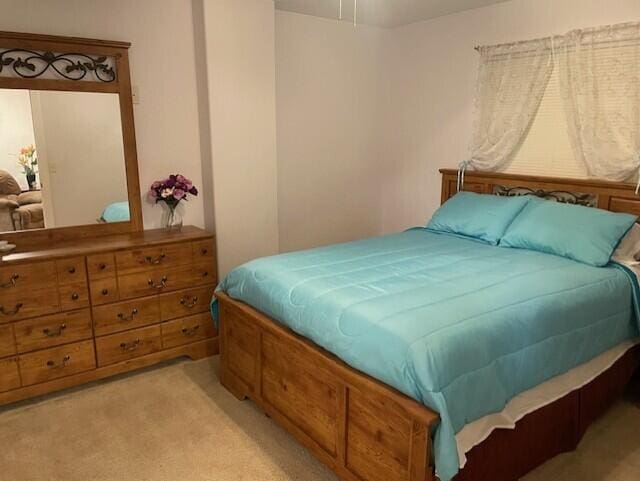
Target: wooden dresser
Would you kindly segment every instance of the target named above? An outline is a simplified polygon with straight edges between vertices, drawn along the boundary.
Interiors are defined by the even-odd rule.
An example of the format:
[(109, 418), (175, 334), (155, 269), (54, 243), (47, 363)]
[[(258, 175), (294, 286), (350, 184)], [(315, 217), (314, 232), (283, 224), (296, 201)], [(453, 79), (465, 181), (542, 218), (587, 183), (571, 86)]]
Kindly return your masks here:
[(181, 356), (197, 359), (218, 353), (218, 337), (208, 308), (217, 280), (215, 245), (213, 235), (194, 227), (184, 227), (180, 233), (168, 233), (159, 230), (96, 237), (34, 246), (27, 251), (5, 256), (0, 263), (0, 405), (58, 390)]

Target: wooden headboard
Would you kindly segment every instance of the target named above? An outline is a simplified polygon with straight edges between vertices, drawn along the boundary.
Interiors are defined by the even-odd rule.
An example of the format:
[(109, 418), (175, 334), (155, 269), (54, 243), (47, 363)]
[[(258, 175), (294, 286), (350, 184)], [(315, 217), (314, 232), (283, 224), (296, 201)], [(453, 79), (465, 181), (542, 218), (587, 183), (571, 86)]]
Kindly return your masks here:
[[(591, 206), (615, 212), (623, 212), (640, 216), (640, 196), (636, 195), (634, 184), (585, 179), (577, 179), (546, 177), (488, 172), (466, 171), (464, 185), (462, 190), (479, 193), (503, 195), (515, 195), (532, 194), (541, 197), (553, 198), (562, 202)], [(441, 169), (442, 179), (442, 203), (457, 193), (457, 169)]]

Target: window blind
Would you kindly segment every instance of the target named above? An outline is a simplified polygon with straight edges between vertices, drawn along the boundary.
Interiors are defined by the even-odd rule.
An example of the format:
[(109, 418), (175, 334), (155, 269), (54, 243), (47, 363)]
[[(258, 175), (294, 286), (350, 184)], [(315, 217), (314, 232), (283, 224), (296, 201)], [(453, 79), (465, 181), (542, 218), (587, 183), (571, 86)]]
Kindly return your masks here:
[[(555, 65), (538, 109), (523, 141), (516, 150), (504, 171), (511, 173), (579, 178), (587, 178), (587, 168), (574, 154), (567, 130), (567, 120), (560, 88), (560, 78), (557, 65)], [(606, 86), (599, 101), (604, 112), (625, 112), (625, 115), (613, 115), (609, 117), (610, 121), (622, 123), (615, 128), (628, 128), (629, 99), (635, 97), (629, 88), (640, 88), (640, 81), (630, 86), (628, 68), (639, 65), (636, 58), (640, 53), (637, 40), (632, 42), (609, 42), (595, 48), (592, 55), (594, 80), (596, 84)], [(636, 115), (640, 115), (640, 104), (634, 107)], [(635, 72), (636, 78), (640, 78), (640, 72)]]

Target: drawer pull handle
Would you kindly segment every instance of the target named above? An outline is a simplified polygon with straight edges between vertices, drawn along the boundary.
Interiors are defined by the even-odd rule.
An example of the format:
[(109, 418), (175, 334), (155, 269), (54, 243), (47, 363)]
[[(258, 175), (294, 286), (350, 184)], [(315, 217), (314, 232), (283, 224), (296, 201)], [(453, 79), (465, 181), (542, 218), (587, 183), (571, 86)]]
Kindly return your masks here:
[(180, 304), (190, 309), (196, 306), (196, 305), (198, 301), (198, 297), (196, 296), (189, 298), (189, 296), (185, 296), (180, 299)]
[(62, 335), (64, 331), (67, 327), (66, 324), (61, 324), (56, 330), (52, 330), (48, 328), (43, 329), (43, 334), (48, 337), (58, 337)]
[(5, 310), (4, 306), (0, 306), (0, 314), (7, 316), (12, 316), (17, 314), (23, 306), (23, 304), (21, 303), (17, 303), (13, 309), (8, 311)]
[(47, 361), (47, 366), (52, 369), (58, 369), (65, 368), (69, 363), (71, 359), (70, 355), (66, 355), (62, 360), (63, 361), (59, 364), (52, 360)]
[(161, 255), (156, 257), (148, 256), (145, 257), (145, 262), (149, 264), (154, 265), (161, 264), (166, 256), (163, 252)]
[(201, 251), (201, 255), (206, 256), (204, 255), (208, 254), (208, 249), (206, 248), (202, 248)]
[(4, 283), (5, 284), (0, 284), (0, 288), (10, 288), (15, 287), (17, 279), (18, 280), (19, 279), (19, 275), (17, 274), (13, 274), (8, 282)]
[(72, 300), (78, 300), (79, 298), (79, 294), (74, 292), (73, 294), (72, 292), (72, 297), (71, 295)]
[(101, 292), (102, 295), (104, 296), (108, 295), (109, 291), (107, 288), (103, 288)]
[(166, 285), (168, 278), (165, 276), (163, 276), (160, 282), (156, 284), (150, 277), (148, 280), (148, 285), (153, 288), (158, 289), (162, 289), (167, 286)]
[(76, 272), (76, 268), (73, 266), (68, 268), (68, 273), (70, 274), (74, 274)]
[(191, 328), (184, 328), (180, 331), (186, 336), (194, 336), (197, 332), (198, 331), (200, 326), (198, 325), (195, 326)]
[(141, 344), (141, 340), (140, 339), (136, 339), (135, 341), (129, 343), (125, 342), (120, 343), (120, 347), (124, 352), (128, 352), (136, 350)]
[(107, 267), (108, 266), (104, 263), (100, 263), (98, 266), (100, 270), (105, 270)]
[(133, 321), (134, 317), (138, 314), (138, 310), (139, 309), (135, 308), (130, 312), (132, 313), (128, 316), (123, 313), (118, 313), (117, 317), (120, 321), (125, 322)]

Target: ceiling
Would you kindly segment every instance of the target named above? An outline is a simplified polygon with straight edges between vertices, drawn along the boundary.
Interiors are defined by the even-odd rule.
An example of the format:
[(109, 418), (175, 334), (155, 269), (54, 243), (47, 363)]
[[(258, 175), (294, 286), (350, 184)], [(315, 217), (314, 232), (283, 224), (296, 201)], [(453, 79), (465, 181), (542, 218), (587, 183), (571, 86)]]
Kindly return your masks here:
[[(440, 16), (503, 2), (509, 0), (357, 0), (357, 17), (358, 23), (386, 27), (395, 27), (429, 19)], [(328, 18), (338, 19), (339, 0), (274, 0), (276, 9), (281, 10)], [(343, 20), (352, 22), (354, 0), (343, 0)]]

